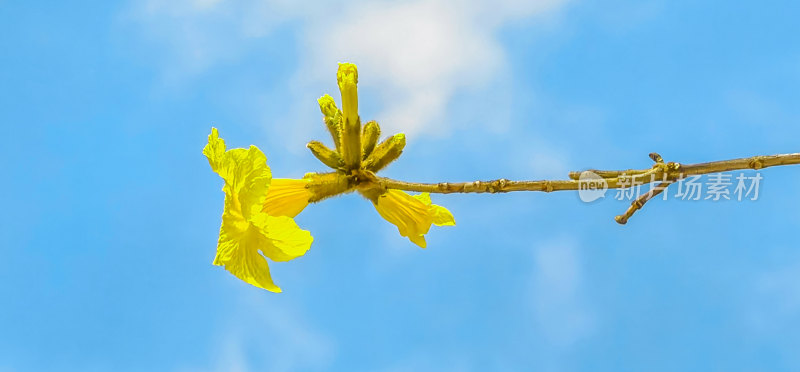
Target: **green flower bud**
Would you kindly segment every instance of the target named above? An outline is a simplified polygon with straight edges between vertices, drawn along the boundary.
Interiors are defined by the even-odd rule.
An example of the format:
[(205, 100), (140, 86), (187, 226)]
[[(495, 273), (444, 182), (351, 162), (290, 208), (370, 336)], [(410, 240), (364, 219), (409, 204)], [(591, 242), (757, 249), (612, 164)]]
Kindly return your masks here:
[(373, 172), (377, 172), (384, 168), (401, 155), (406, 143), (406, 139), (404, 133), (399, 133), (385, 140), (377, 146), (364, 162), (364, 168)]
[(337, 79), (341, 94), (342, 100), (342, 108), (343, 124), (340, 143), (341, 147), (341, 154), (348, 169), (359, 169), (361, 160), (361, 125), (358, 113), (358, 102), (357, 87), (358, 75), (356, 66), (351, 63), (340, 63), (337, 75)]
[(374, 149), (377, 143), (377, 141), (380, 135), (380, 129), (379, 124), (375, 121), (370, 121), (364, 125), (362, 133), (362, 159), (366, 159), (370, 155)]
[(339, 169), (344, 167), (344, 162), (340, 154), (330, 149), (319, 141), (310, 141), (307, 146), (314, 156), (318, 159), (324, 164), (334, 169)]
[(334, 100), (330, 95), (326, 94), (318, 99), (318, 103), (320, 107), (322, 114), (326, 117), (333, 117), (338, 113), (338, 109)]

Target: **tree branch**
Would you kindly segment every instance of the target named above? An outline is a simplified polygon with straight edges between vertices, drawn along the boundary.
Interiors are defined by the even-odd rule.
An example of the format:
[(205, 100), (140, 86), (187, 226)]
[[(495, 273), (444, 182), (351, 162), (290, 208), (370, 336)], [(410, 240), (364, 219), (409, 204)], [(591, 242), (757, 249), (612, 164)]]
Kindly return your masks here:
[[(659, 154), (653, 153), (649, 155), (656, 163), (652, 168), (636, 170), (590, 170), (605, 180), (608, 189), (622, 189), (658, 181), (662, 182), (655, 190), (663, 186), (659, 191), (646, 194), (634, 201), (628, 211), (616, 219), (624, 224), (631, 215), (670, 184), (687, 177), (692, 176), (746, 169), (756, 170), (776, 166), (800, 164), (800, 153), (770, 155), (692, 164), (683, 164), (672, 162), (665, 163)], [(580, 178), (581, 172), (570, 172), (568, 180), (513, 181), (505, 179), (482, 181), (451, 183), (446, 182), (434, 183), (422, 183), (408, 182), (370, 175), (365, 176), (366, 183), (385, 189), (393, 189), (417, 192), (442, 193), (500, 193), (522, 191), (536, 191), (547, 192), (573, 190), (579, 190), (582, 182)]]

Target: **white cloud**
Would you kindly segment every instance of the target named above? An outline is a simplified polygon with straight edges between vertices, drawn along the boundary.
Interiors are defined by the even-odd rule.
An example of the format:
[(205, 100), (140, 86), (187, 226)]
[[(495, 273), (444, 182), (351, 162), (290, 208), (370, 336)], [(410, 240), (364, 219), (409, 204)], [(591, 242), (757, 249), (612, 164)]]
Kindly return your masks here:
[(498, 81), (507, 71), (506, 55), (497, 36), (499, 28), (509, 23), (553, 12), (562, 7), (566, 0), (543, 0), (533, 1), (511, 0), (489, 1), (439, 0), (427, 1), (355, 1), (345, 3), (326, 1), (293, 2), (288, 0), (147, 0), (135, 7), (133, 13), (154, 42), (163, 43), (170, 51), (168, 76), (175, 79), (200, 73), (220, 63), (245, 57), (252, 48), (265, 48), (258, 42), (276, 27), (290, 21), (301, 25), (298, 70), (295, 75), (301, 91), (314, 90), (314, 95), (321, 95), (320, 83), (332, 81), (337, 61), (352, 61), (360, 65), (361, 88), (379, 94), (382, 111), (370, 116), (379, 119), (386, 132), (405, 131), (410, 137), (419, 134), (442, 134), (450, 130), (445, 119), (456, 92), (470, 92), (489, 97), (500, 95)]
[[(384, 112), (377, 115), (388, 132), (404, 131), (410, 135), (433, 131), (432, 125), (444, 123), (445, 108), (457, 89), (468, 87), (480, 87), (489, 82), (492, 75), (503, 68), (503, 52), (491, 38), (487, 25), (480, 23), (474, 8), (456, 7), (451, 3), (438, 1), (428, 2), (417, 1), (408, 3), (378, 3), (354, 9), (346, 19), (352, 20), (341, 25), (335, 23), (321, 24), (309, 36), (312, 70), (329, 75), (334, 61), (355, 60), (364, 70), (363, 87), (368, 88), (376, 87), (382, 91), (386, 103)], [(321, 39), (317, 36), (330, 29), (329, 38)]]

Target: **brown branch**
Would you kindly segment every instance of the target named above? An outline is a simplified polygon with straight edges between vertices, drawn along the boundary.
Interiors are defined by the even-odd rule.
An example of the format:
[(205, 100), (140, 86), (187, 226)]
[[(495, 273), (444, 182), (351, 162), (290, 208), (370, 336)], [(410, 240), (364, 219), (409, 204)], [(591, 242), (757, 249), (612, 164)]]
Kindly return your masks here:
[[(693, 164), (682, 164), (673, 162), (665, 163), (658, 154), (653, 153), (649, 155), (656, 163), (652, 168), (636, 170), (591, 170), (605, 181), (609, 189), (622, 189), (658, 181), (665, 183), (672, 183), (689, 176), (726, 172), (735, 170), (750, 169), (756, 170), (776, 166), (800, 164), (800, 153), (769, 155)], [(522, 191), (536, 191), (547, 192), (573, 190), (579, 190), (582, 182), (580, 178), (581, 172), (570, 172), (568, 180), (513, 181), (505, 179), (482, 181), (451, 183), (446, 182), (434, 183), (425, 183), (407, 182), (371, 175), (365, 175), (365, 181), (382, 189), (394, 189), (407, 191), (437, 193), (500, 193)], [(650, 199), (660, 192), (635, 202), (641, 204), (638, 208), (629, 209), (624, 216), (624, 221)]]

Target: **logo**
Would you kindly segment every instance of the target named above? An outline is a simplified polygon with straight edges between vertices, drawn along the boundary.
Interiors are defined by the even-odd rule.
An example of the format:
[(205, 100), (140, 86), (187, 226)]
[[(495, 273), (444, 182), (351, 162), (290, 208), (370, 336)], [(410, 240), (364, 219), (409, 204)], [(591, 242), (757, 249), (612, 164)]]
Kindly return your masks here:
[(583, 171), (579, 177), (579, 187), (578, 194), (581, 201), (588, 203), (604, 197), (608, 189), (608, 185), (605, 179), (593, 172), (589, 171)]

